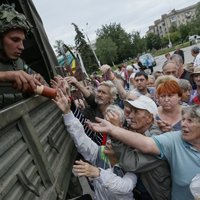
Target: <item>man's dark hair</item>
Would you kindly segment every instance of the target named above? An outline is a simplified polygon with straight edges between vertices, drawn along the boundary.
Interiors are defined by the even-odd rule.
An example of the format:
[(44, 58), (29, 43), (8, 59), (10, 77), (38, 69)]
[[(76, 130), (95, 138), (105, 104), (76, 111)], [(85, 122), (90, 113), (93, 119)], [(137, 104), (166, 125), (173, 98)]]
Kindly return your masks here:
[(140, 71), (136, 73), (134, 78), (141, 76), (144, 76), (146, 80), (148, 80), (148, 76), (144, 71)]

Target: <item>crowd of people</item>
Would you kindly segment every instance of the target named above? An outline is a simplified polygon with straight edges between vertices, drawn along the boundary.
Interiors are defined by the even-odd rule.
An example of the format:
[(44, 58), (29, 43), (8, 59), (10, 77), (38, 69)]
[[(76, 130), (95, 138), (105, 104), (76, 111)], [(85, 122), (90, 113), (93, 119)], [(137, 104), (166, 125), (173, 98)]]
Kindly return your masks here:
[[(200, 173), (200, 133), (198, 129), (200, 126), (200, 107), (196, 99), (199, 85), (198, 78), (200, 75), (200, 66), (194, 67), (193, 73), (185, 70), (181, 55), (173, 54), (163, 65), (163, 71), (157, 76), (151, 77), (151, 83), (149, 88), (148, 83), (149, 76), (142, 70), (137, 72), (133, 76), (133, 86), (127, 88), (123, 77), (120, 77), (119, 72), (114, 72), (109, 65), (102, 65), (100, 69), (102, 73), (102, 80), (97, 87), (92, 90), (87, 89), (87, 96), (85, 91), (86, 87), (82, 84), (76, 81), (74, 77), (58, 78), (52, 87), (59, 88), (58, 96), (53, 100), (64, 113), (64, 121), (68, 132), (72, 135), (78, 150), (83, 156), (83, 158), (90, 162), (91, 166), (83, 161), (77, 161), (73, 167), (79, 176), (84, 175), (90, 178), (94, 186), (95, 196), (99, 199), (175, 199), (193, 199), (192, 193), (190, 187), (193, 178)], [(75, 105), (76, 109), (80, 109), (85, 120), (80, 120), (80, 116), (76, 116), (72, 104), (75, 104), (69, 90), (62, 89), (59, 82), (64, 82), (69, 89), (71, 83), (83, 93), (85, 103), (84, 109), (79, 108), (79, 104)], [(101, 141), (95, 144), (94, 138), (87, 134), (87, 127), (95, 134), (105, 134)], [(95, 163), (89, 158), (91, 148), (90, 143), (96, 146), (94, 153)], [(97, 180), (102, 179), (104, 169), (108, 172), (111, 179), (99, 182)], [(123, 173), (122, 178), (114, 171), (116, 164)], [(136, 175), (130, 184), (131, 188), (126, 186), (128, 174), (130, 179), (130, 177)], [(99, 152), (102, 148), (103, 165), (99, 163)], [(101, 197), (103, 189), (108, 189), (108, 193), (104, 192), (105, 197)], [(85, 110), (90, 109), (89, 115), (84, 114)], [(115, 158), (113, 164), (110, 150)], [(123, 185), (123, 190), (125, 194), (120, 189), (119, 185)], [(92, 167), (95, 167), (95, 175), (92, 174), (93, 170)], [(94, 113), (98, 111), (102, 115), (100, 116)], [(129, 197), (131, 190), (134, 196)], [(84, 153), (80, 148), (86, 148)], [(112, 104), (116, 105), (109, 109)], [(76, 128), (79, 133), (75, 133)], [(114, 183), (112, 181), (120, 179)], [(81, 137), (86, 139), (80, 140)], [(114, 188), (110, 188), (111, 184)]]
[[(166, 55), (167, 60), (163, 64), (162, 71), (151, 71), (151, 75), (147, 75), (142, 67), (138, 64), (122, 65), (115, 71), (107, 64), (100, 66), (100, 79), (95, 72), (92, 77), (87, 79), (87, 85), (82, 82), (77, 81), (75, 77), (70, 76), (66, 77), (56, 76), (50, 81), (51, 86), (57, 90), (57, 95), (53, 100), (58, 107), (63, 113), (63, 120), (66, 127), (66, 133), (70, 134), (82, 158), (74, 163), (73, 172), (79, 176), (87, 176), (93, 188), (96, 199), (103, 200), (129, 199), (144, 200), (159, 200), (163, 199), (182, 200), (188, 200), (200, 197), (200, 180), (198, 180), (199, 192), (194, 194), (191, 185), (200, 172), (200, 58), (199, 48), (196, 46), (190, 49), (195, 61), (189, 72), (185, 67), (183, 50), (177, 49), (173, 55)], [(0, 80), (1, 84), (0, 97), (0, 108), (6, 106), (21, 99), (26, 91), (46, 83), (42, 76), (27, 66), (20, 56), (24, 48), (23, 41), (31, 26), (23, 15), (16, 12), (12, 6), (2, 5), (0, 9), (0, 35), (1, 39), (0, 50)], [(76, 98), (71, 88), (82, 93), (81, 98)], [(8, 20), (10, 12), (13, 17), (12, 23)]]

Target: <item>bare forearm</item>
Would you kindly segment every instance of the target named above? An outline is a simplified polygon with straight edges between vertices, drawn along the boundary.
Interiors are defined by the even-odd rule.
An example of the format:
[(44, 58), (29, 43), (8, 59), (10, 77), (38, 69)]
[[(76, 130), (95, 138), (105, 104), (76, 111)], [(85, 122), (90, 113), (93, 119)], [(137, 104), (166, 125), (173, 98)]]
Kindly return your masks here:
[(14, 73), (13, 71), (4, 71), (6, 72), (3, 71), (1, 72), (0, 73), (0, 81), (14, 81), (15, 80)]
[(114, 73), (110, 70), (108, 70), (107, 75), (108, 78), (110, 78), (108, 79), (112, 81), (117, 89), (119, 94), (122, 99), (126, 99), (127, 95), (127, 93), (120, 81), (116, 78)]
[(126, 99), (127, 95), (127, 93), (123, 86), (121, 85), (120, 80), (119, 82), (116, 78), (112, 80), (112, 81), (116, 87), (120, 96), (122, 99)]
[(91, 93), (90, 92), (88, 89), (79, 82), (77, 82), (76, 85), (77, 88), (81, 91), (85, 98), (89, 97)]
[(0, 81), (6, 81), (6, 72), (0, 72)]
[(144, 153), (147, 153), (159, 155), (159, 150), (156, 145), (153, 139), (149, 137), (147, 137), (139, 133), (134, 132), (126, 130), (126, 129), (121, 128), (114, 126), (113, 127), (109, 133), (114, 137), (120, 141), (133, 148), (135, 148), (139, 150)]

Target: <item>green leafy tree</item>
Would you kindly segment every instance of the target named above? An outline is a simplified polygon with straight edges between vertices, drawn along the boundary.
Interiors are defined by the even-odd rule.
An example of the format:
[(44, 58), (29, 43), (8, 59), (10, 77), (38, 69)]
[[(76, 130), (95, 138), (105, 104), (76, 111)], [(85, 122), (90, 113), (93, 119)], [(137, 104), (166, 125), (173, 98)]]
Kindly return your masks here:
[(60, 47), (61, 46), (63, 45), (63, 41), (61, 40), (56, 40), (55, 43), (55, 45), (53, 46), (58, 56), (62, 55), (62, 53)]
[(189, 40), (188, 39), (189, 34), (190, 36), (191, 30), (191, 24), (189, 23), (185, 25), (180, 25), (179, 28), (180, 38), (182, 42)]
[(116, 61), (118, 63), (124, 62), (122, 61), (128, 58), (133, 56), (133, 46), (131, 42), (131, 36), (127, 33), (125, 31), (121, 26), (120, 24), (112, 23), (114, 24), (107, 25), (103, 25), (102, 28), (97, 30), (97, 39), (103, 39), (110, 38), (115, 44), (117, 48), (117, 52)]
[(169, 27), (169, 32), (172, 33), (178, 31), (178, 29), (176, 25), (177, 24), (172, 24), (170, 28)]
[(143, 37), (142, 39), (139, 32), (137, 30), (136, 32), (132, 32), (131, 35), (131, 40), (133, 47), (133, 56), (136, 57), (137, 55), (142, 53), (146, 51), (146, 39)]
[(109, 38), (101, 38), (97, 39), (96, 44), (96, 51), (97, 55), (101, 62), (105, 64), (106, 63), (110, 65), (114, 65), (114, 63), (117, 59), (117, 48), (116, 44), (112, 41), (112, 39), (108, 37)]
[(76, 48), (81, 55), (84, 65), (86, 69), (89, 73), (93, 73), (92, 72), (97, 70), (98, 68), (98, 63), (97, 63), (94, 55), (92, 51), (90, 46), (89, 46), (85, 40), (85, 37), (83, 33), (81, 32), (76, 24), (72, 23), (72, 24), (74, 27), (76, 32), (75, 41)]
[(155, 49), (157, 50), (161, 48), (161, 41), (160, 37), (156, 34), (152, 33), (148, 33), (150, 34), (147, 34), (146, 39), (146, 43), (147, 49), (151, 49), (149, 50)]
[(190, 25), (191, 29), (190, 35), (196, 34), (200, 35), (200, 25), (199, 20), (200, 22), (200, 3), (198, 3), (196, 10), (196, 17), (192, 20)]
[(177, 44), (181, 42), (180, 38), (181, 38), (180, 36), (180, 32), (178, 31), (174, 31), (176, 32), (170, 33), (170, 37), (172, 44)]

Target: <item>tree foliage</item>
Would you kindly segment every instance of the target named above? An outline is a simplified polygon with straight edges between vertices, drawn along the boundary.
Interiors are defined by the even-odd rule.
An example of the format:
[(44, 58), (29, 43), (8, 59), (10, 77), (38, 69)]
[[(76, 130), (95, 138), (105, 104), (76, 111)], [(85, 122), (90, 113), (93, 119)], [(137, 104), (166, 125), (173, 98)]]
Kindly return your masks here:
[(137, 31), (135, 32), (133, 32), (129, 35), (131, 35), (131, 42), (133, 46), (133, 56), (135, 57), (139, 54), (144, 53), (142, 52), (146, 52), (146, 41), (144, 37), (142, 39), (139, 32)]
[(63, 45), (63, 41), (61, 40), (56, 40), (55, 43), (55, 45), (53, 46), (58, 56), (62, 55), (61, 49), (59, 48)]
[(159, 36), (153, 33), (149, 33), (148, 35), (147, 33), (146, 39), (146, 43), (147, 49), (151, 49), (149, 50), (155, 49), (157, 50), (161, 48), (161, 40)]
[(188, 37), (191, 33), (191, 25), (189, 24), (185, 25), (180, 25), (178, 30), (179, 30), (181, 41), (183, 42), (188, 40)]
[[(116, 61), (118, 63), (122, 62), (122, 61), (128, 57), (133, 57), (133, 46), (131, 42), (131, 36), (122, 28), (120, 24), (112, 23), (114, 24), (107, 25), (103, 25), (102, 28), (97, 30), (97, 40), (108, 39), (110, 38), (117, 48), (116, 49), (116, 56), (111, 54), (111, 52), (110, 51), (110, 56), (116, 59), (112, 61)], [(98, 47), (97, 50), (99, 53), (103, 51), (98, 50)], [(106, 45), (105, 42), (104, 44)]]
[[(145, 37), (141, 37), (139, 32), (137, 31), (131, 33), (127, 33), (121, 26), (121, 25), (116, 23), (112, 23), (108, 25), (102, 25), (102, 27), (97, 29), (96, 36), (97, 34), (96, 43), (96, 49), (95, 51), (98, 57), (102, 64), (105, 63), (110, 64), (117, 63), (117, 64), (121, 63), (129, 58), (133, 58), (142, 53), (150, 50), (156, 50), (167, 47), (170, 41), (175, 45), (183, 42), (188, 41), (188, 36), (196, 34), (200, 35), (200, 3), (199, 3), (196, 10), (196, 17), (186, 24), (183, 24), (178, 27), (174, 23), (169, 29), (169, 33), (161, 38), (157, 35), (153, 33), (148, 33)], [(95, 71), (98, 67), (95, 57), (91, 49), (90, 45), (86, 42), (84, 34), (80, 30), (76, 24), (72, 23), (75, 29), (76, 33), (75, 40), (75, 44), (77, 49), (81, 55), (86, 68), (90, 72)], [(59, 46), (61, 41), (59, 39), (54, 47)], [(58, 49), (57, 53), (60, 54), (59, 49)]]
[(96, 44), (96, 51), (97, 55), (101, 62), (102, 63), (106, 63), (110, 65), (114, 63), (117, 59), (117, 47), (115, 43), (113, 42), (111, 38), (107, 37), (108, 38), (101, 38), (97, 39)]
[(200, 35), (200, 22), (199, 24), (200, 18), (200, 2), (199, 2), (196, 9), (196, 18), (193, 19), (190, 25), (191, 29), (191, 35), (196, 34)]
[(76, 48), (80, 54), (82, 58), (84, 65), (87, 71), (90, 73), (96, 70), (97, 70), (98, 66), (98, 63), (97, 63), (94, 55), (92, 51), (90, 46), (89, 46), (85, 40), (85, 37), (83, 33), (81, 32), (76, 24), (72, 23), (73, 27), (74, 26), (76, 34), (75, 38), (75, 42)]
[(177, 24), (172, 24), (170, 28), (169, 27), (169, 32), (172, 33), (178, 31), (178, 29), (176, 25)]

